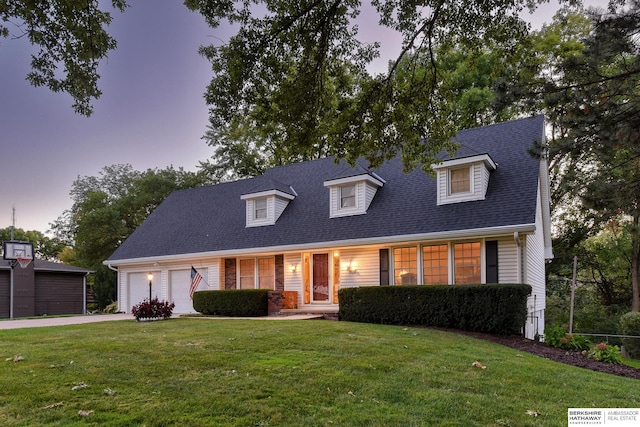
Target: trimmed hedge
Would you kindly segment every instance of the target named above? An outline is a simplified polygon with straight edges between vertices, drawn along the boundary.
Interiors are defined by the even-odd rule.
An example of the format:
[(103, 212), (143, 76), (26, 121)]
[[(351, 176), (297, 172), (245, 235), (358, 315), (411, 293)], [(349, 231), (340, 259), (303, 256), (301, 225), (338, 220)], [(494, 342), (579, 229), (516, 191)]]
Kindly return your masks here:
[(193, 307), (197, 312), (208, 315), (216, 315), (236, 317), (256, 317), (267, 316), (268, 312), (268, 290), (264, 289), (248, 289), (244, 290), (208, 290), (195, 292), (193, 298)]
[(339, 294), (339, 320), (385, 324), (402, 324), (444, 327), (506, 335), (522, 333), (527, 315), (527, 297), (531, 294), (532, 286), (520, 284), (486, 284), (481, 285), (397, 286), (377, 286), (340, 289)]
[[(620, 331), (622, 335), (633, 336), (640, 336), (640, 312), (630, 312), (621, 316), (620, 321)], [(622, 343), (631, 357), (636, 358), (640, 358), (640, 338), (622, 338)]]

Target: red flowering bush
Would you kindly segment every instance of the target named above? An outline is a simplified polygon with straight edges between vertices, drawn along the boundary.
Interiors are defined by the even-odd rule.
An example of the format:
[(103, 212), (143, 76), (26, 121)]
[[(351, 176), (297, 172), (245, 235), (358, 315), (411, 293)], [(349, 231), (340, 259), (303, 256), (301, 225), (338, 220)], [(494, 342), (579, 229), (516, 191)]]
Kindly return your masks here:
[(175, 304), (164, 301), (160, 301), (156, 298), (150, 301), (146, 299), (140, 303), (132, 307), (132, 313), (138, 322), (139, 320), (145, 318), (149, 318), (153, 319), (160, 318), (167, 319), (171, 317)]

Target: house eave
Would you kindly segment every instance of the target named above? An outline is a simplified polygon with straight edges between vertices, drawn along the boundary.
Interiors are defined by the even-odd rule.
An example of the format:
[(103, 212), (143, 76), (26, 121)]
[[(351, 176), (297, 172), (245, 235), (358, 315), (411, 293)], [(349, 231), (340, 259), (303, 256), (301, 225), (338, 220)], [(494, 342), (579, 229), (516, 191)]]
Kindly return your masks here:
[(536, 228), (535, 223), (514, 225), (438, 232), (374, 237), (368, 238), (339, 240), (290, 245), (271, 246), (191, 253), (133, 258), (117, 260), (105, 260), (103, 264), (112, 267), (123, 266), (146, 263), (176, 262), (207, 258), (214, 258), (240, 256), (261, 253), (286, 253), (318, 250), (339, 247), (352, 247), (374, 245), (392, 245), (404, 243), (433, 240), (454, 240), (474, 238), (482, 238), (501, 235), (511, 235), (515, 232), (526, 234), (535, 232)]

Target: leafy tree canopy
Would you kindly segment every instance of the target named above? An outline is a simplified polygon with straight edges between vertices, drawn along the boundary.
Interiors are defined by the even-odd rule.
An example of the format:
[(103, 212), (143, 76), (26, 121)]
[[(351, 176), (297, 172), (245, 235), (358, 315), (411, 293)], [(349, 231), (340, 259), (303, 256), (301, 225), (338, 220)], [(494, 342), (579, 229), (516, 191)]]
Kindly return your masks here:
[[(67, 92), (74, 100), (73, 108), (77, 113), (89, 116), (93, 111), (91, 101), (100, 97), (101, 93), (97, 84), (99, 76), (97, 70), (100, 61), (106, 57), (107, 52), (116, 48), (116, 41), (104, 29), (111, 23), (112, 18), (110, 13), (100, 9), (100, 2), (93, 0), (60, 0), (56, 1), (36, 0), (32, 1), (16, 0), (0, 0), (0, 36), (11, 38), (27, 37), (31, 44), (39, 48), (39, 53), (32, 55), (31, 64), (32, 71), (26, 77), (33, 86), (45, 86), (54, 92)], [(126, 0), (111, 0), (113, 9), (123, 11), (127, 6)]]
[[(368, 44), (359, 40), (357, 19), (362, 10), (361, 2), (356, 0), (320, 0), (297, 2), (277, 0), (251, 1), (224, 1), (186, 0), (188, 7), (201, 13), (213, 28), (226, 20), (239, 29), (225, 45), (201, 47), (201, 53), (210, 60), (214, 75), (205, 95), (210, 109), (210, 140), (219, 145), (222, 155), (230, 155), (239, 150), (246, 150), (250, 163), (235, 162), (247, 168), (247, 172), (264, 167), (263, 149), (277, 163), (331, 155), (353, 162), (360, 156), (368, 158), (375, 166), (401, 152), (405, 167), (410, 170), (420, 165), (427, 170), (441, 149), (454, 150), (449, 138), (456, 132), (454, 100), (457, 88), (443, 83), (443, 72), (438, 66), (437, 51), (456, 46), (466, 50), (478, 49), (489, 44), (514, 49), (518, 41), (527, 34), (527, 25), (517, 16), (525, 7), (534, 5), (536, 0), (438, 0), (418, 1), (375, 0), (371, 2), (376, 11), (378, 24), (397, 31), (403, 38), (397, 58), (390, 62), (387, 72), (372, 76), (366, 68), (379, 54), (379, 43)], [(467, 103), (484, 102), (487, 91), (467, 92)]]
[(147, 217), (170, 193), (176, 190), (195, 187), (205, 183), (204, 175), (169, 167), (163, 170), (149, 169), (143, 172), (134, 170), (130, 164), (105, 166), (98, 176), (77, 177), (70, 192), (73, 204), (70, 210), (64, 212), (53, 225), (52, 229), (57, 237), (73, 246), (74, 250), (66, 252), (64, 256), (73, 261), (76, 265), (97, 270), (101, 264)]

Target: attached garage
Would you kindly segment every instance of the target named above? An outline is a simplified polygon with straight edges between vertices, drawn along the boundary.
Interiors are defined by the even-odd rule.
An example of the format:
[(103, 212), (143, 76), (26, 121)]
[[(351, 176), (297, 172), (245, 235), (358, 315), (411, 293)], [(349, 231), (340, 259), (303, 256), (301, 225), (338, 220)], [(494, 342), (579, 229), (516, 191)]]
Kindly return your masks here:
[[(190, 269), (186, 269), (182, 270), (169, 270), (169, 287), (168, 300), (173, 302), (175, 305), (174, 311), (181, 314), (196, 313), (193, 307), (193, 302), (190, 296), (191, 277), (191, 273)], [(207, 268), (201, 268), (197, 271), (206, 278), (207, 276)]]

